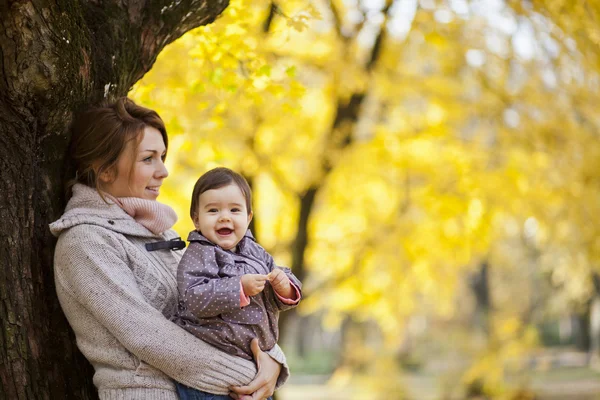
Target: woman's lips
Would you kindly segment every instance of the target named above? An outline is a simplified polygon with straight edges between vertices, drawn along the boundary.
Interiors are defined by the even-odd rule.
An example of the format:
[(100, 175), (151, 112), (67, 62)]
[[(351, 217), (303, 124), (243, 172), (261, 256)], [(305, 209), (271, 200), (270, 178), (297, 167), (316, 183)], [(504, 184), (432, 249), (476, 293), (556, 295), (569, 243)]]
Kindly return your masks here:
[(158, 187), (148, 187), (145, 189), (157, 195), (159, 194), (159, 188), (161, 187), (156, 186)]

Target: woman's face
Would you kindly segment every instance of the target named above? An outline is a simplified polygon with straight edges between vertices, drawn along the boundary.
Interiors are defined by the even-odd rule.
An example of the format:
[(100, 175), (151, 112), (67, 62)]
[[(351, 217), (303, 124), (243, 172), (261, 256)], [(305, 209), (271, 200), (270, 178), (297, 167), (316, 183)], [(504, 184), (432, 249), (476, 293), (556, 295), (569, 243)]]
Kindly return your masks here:
[(163, 161), (166, 154), (166, 148), (161, 134), (157, 129), (147, 126), (144, 130), (143, 137), (137, 149), (132, 152), (135, 142), (129, 142), (117, 161), (116, 168), (101, 174), (100, 178), (102, 190), (115, 197), (134, 197), (151, 200), (156, 200), (159, 194), (159, 190), (163, 180), (169, 175)]

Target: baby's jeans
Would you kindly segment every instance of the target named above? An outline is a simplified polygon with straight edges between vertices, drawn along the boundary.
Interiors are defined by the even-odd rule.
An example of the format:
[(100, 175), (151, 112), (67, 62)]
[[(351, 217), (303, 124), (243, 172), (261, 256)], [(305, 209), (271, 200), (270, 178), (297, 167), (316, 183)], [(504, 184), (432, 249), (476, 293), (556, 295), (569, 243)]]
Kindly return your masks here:
[[(233, 400), (230, 396), (226, 395), (221, 395), (213, 394), (201, 391), (187, 386), (180, 383), (176, 382), (176, 387), (178, 395), (180, 400)], [(272, 400), (272, 396), (267, 399)]]

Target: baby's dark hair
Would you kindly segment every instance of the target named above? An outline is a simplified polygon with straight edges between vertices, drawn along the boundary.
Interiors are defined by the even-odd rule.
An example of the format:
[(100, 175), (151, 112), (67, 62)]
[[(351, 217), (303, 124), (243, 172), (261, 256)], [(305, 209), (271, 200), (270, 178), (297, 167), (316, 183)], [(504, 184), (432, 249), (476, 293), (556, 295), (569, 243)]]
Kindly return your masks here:
[(209, 190), (216, 189), (232, 184), (232, 183), (239, 187), (245, 198), (248, 215), (252, 212), (252, 196), (250, 186), (244, 177), (228, 168), (223, 167), (219, 167), (208, 171), (199, 178), (196, 183), (193, 190), (190, 211), (191, 218), (194, 219), (199, 207), (199, 198), (201, 194)]

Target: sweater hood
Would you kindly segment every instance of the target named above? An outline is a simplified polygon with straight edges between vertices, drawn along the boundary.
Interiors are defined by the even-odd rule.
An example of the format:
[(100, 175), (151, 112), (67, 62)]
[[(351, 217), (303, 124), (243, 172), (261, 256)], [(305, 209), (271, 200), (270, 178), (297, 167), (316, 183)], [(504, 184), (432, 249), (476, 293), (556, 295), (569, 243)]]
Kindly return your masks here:
[(73, 187), (73, 195), (67, 204), (65, 211), (61, 217), (49, 225), (51, 233), (57, 237), (64, 231), (75, 226), (83, 224), (100, 226), (113, 231), (127, 235), (142, 237), (160, 237), (160, 235), (156, 235), (135, 220), (116, 204), (108, 198), (104, 201), (96, 189), (87, 186), (83, 184), (75, 184)]

